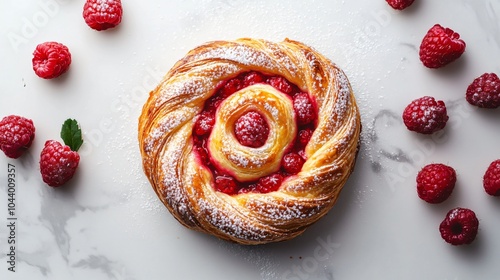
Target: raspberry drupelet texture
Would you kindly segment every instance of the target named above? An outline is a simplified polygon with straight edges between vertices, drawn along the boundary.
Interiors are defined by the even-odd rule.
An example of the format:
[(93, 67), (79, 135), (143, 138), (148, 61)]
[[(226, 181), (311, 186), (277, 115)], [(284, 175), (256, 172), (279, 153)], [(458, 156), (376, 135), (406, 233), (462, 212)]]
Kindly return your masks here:
[(7, 157), (12, 158), (19, 158), (31, 145), (35, 136), (35, 128), (32, 120), (25, 118), (21, 116), (14, 115), (10, 115), (3, 118), (0, 122), (0, 149), (4, 152)]
[(402, 10), (407, 8), (408, 7), (413, 4), (414, 0), (386, 0), (389, 5), (393, 8), (398, 10)]
[(257, 112), (253, 111), (249, 111), (243, 115), (236, 121), (234, 130), (236, 138), (242, 145), (249, 147), (256, 148), (260, 147), (264, 145), (268, 137), (269, 133), (269, 127), (265, 119), (262, 115)]
[(496, 196), (500, 196), (500, 159), (494, 161), (490, 164), (483, 177), (483, 185), (485, 190), (489, 195)]
[(79, 154), (76, 152), (71, 150), (69, 146), (63, 145), (57, 141), (51, 140), (46, 142), (41, 154), (40, 161), (40, 169), (43, 181), (50, 186), (54, 187), (58, 187), (64, 184), (72, 178), (78, 166), (80, 158)]
[(202, 113), (204, 114), (200, 114), (200, 115), (196, 121), (194, 127), (194, 131), (196, 135), (202, 136), (208, 134), (212, 129), (215, 123), (215, 118), (212, 114), (208, 113)]
[(256, 186), (257, 191), (261, 193), (267, 193), (278, 190), (283, 181), (283, 176), (277, 173), (264, 177), (259, 179), (259, 180)]
[(292, 94), (293, 90), (293, 88), (291, 84), (285, 79), (282, 77), (271, 77), (268, 79), (268, 83), (275, 88), (286, 94)]
[(405, 109), (403, 113), (403, 120), (406, 126), (409, 130), (424, 134), (431, 134), (444, 128), (449, 118), (447, 114), (447, 110), (444, 101), (436, 101), (433, 97), (425, 96), (411, 102)]
[(454, 188), (456, 181), (456, 172), (452, 167), (442, 164), (429, 164), (423, 168), (418, 174), (416, 179), (417, 183), (417, 192), (419, 197), (426, 202), (435, 204), (445, 201), (451, 194)]
[(304, 160), (298, 153), (297, 153), (292, 152), (285, 155), (282, 160), (282, 166), (285, 172), (289, 174), (296, 174), (300, 172), (305, 161)]
[(475, 214), (472, 210), (465, 208), (456, 208), (449, 211), (444, 219), (440, 225), (439, 230), (443, 239), (448, 243), (455, 245), (461, 245), (468, 244), (472, 243), (475, 239), (478, 232), (479, 222)]
[(425, 66), (429, 68), (440, 68), (452, 62), (460, 57), (465, 51), (466, 45), (464, 41), (460, 39), (460, 35), (449, 28), (445, 28), (438, 24), (435, 24), (424, 37), (421, 43), (419, 53), (420, 59)]
[(95, 30), (100, 31), (115, 27), (121, 23), (123, 11), (121, 0), (87, 0), (84, 5), (83, 12), (83, 17), (88, 26)]
[(474, 80), (468, 87), (466, 93), (466, 100), (472, 105), (477, 106), (483, 108), (487, 108), (491, 109), (500, 107), (500, 78), (494, 73), (485, 73), (479, 77)]
[(293, 102), (293, 106), (297, 116), (297, 123), (300, 125), (306, 125), (313, 122), (313, 121), (317, 119), (316, 114), (316, 109), (315, 109), (309, 96), (307, 93), (298, 93), (294, 98)]
[(36, 75), (42, 78), (46, 79), (50, 79), (58, 77), (63, 74), (68, 70), (71, 63), (71, 55), (68, 48), (64, 45), (60, 43), (56, 42), (46, 42), (38, 45), (37, 46), (33, 54), (32, 65), (33, 63), (33, 69)]

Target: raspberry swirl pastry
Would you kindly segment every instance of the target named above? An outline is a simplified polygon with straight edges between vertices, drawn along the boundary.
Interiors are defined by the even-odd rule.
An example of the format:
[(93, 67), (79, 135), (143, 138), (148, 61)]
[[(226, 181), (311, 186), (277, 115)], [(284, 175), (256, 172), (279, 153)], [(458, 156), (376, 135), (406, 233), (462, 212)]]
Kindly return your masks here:
[(290, 239), (298, 235), (324, 215), (334, 204), (355, 163), (360, 131), (360, 115), (348, 79), (338, 67), (322, 55), (302, 43), (286, 39), (280, 43), (251, 39), (241, 39), (234, 41), (215, 41), (195, 48), (173, 66), (156, 89), (152, 91), (139, 119), (139, 140), (145, 173), (158, 196), (177, 220), (187, 227), (242, 244), (259, 244)]

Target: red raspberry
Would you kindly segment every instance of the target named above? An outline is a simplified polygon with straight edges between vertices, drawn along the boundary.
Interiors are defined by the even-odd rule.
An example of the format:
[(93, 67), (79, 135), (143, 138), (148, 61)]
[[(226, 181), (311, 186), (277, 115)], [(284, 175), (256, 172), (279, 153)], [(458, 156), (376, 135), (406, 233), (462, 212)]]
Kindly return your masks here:
[(471, 104), (483, 108), (496, 108), (500, 107), (500, 78), (494, 73), (485, 73), (479, 77), (474, 80), (468, 87), (466, 93), (466, 100)]
[(68, 48), (64, 45), (60, 43), (54, 42), (45, 42), (37, 46), (33, 54), (32, 64), (36, 75), (42, 78), (46, 79), (50, 79), (58, 77), (64, 73), (68, 70), (71, 63), (71, 55)]
[(238, 186), (236, 181), (233, 177), (227, 176), (217, 176), (215, 180), (215, 188), (216, 190), (230, 195), (232, 194), (236, 194), (238, 191)]
[(104, 30), (115, 27), (121, 23), (123, 10), (122, 7), (121, 0), (87, 0), (84, 6), (83, 11), (83, 17), (88, 26), (94, 29), (99, 31)]
[(386, 0), (389, 5), (393, 8), (398, 10), (402, 10), (408, 7), (413, 4), (414, 0)]
[(316, 114), (315, 109), (309, 96), (307, 93), (300, 93), (295, 96), (293, 101), (293, 105), (295, 112), (297, 116), (297, 121), (299, 125), (304, 125), (308, 124), (312, 122), (316, 119)]
[(469, 244), (473, 242), (477, 234), (478, 230), (479, 222), (475, 214), (472, 210), (464, 208), (456, 208), (451, 210), (447, 213), (446, 217), (441, 223), (439, 228), (442, 238), (448, 243), (454, 245), (458, 245)]
[(489, 166), (483, 177), (483, 185), (485, 189), (485, 190), (489, 195), (496, 196), (500, 196), (500, 159), (492, 162)]
[(427, 68), (439, 68), (446, 65), (459, 58), (464, 53), (466, 46), (465, 42), (460, 39), (460, 35), (449, 28), (445, 28), (438, 24), (435, 24), (424, 37), (420, 46), (420, 59)]
[(201, 113), (195, 123), (194, 127), (194, 131), (196, 135), (201, 136), (205, 135), (211, 132), (212, 129), (215, 123), (215, 119), (214, 116), (208, 113)]
[(425, 96), (411, 102), (405, 109), (402, 116), (405, 124), (409, 130), (424, 134), (431, 134), (444, 128), (449, 117), (448, 118), (446, 107), (444, 101), (436, 101), (433, 97)]
[(312, 136), (313, 132), (311, 129), (303, 129), (305, 130), (300, 130), (298, 134), (298, 138), (297, 143), (299, 148), (305, 148), (309, 142)]
[(293, 90), (293, 88), (291, 84), (285, 79), (283, 77), (277, 76), (273, 76), (275, 77), (270, 77), (267, 82), (272, 86), (277, 89), (286, 94), (292, 94)]
[(14, 115), (10, 115), (3, 118), (0, 122), (0, 149), (4, 152), (7, 157), (12, 158), (18, 158), (30, 147), (35, 136), (35, 128), (33, 124), (32, 120), (19, 116)]
[(264, 145), (268, 137), (269, 133), (269, 127), (264, 117), (260, 114), (254, 111), (249, 111), (243, 115), (236, 121), (234, 130), (236, 138), (242, 145), (255, 148), (260, 147)]
[(292, 152), (285, 155), (282, 160), (282, 166), (285, 171), (289, 174), (296, 174), (300, 172), (305, 161), (304, 160), (299, 154)]
[(246, 75), (243, 80), (243, 88), (257, 83), (262, 83), (264, 80), (264, 76), (257, 72), (252, 71), (254, 72), (250, 72), (247, 74)]
[(255, 185), (256, 190), (260, 193), (267, 193), (278, 190), (281, 185), (283, 181), (283, 177), (280, 174), (276, 173), (265, 177), (259, 179), (259, 180), (256, 186)]
[(40, 169), (42, 176), (44, 182), (50, 186), (54, 187), (58, 187), (64, 184), (72, 178), (78, 166), (80, 158), (79, 154), (76, 152), (71, 150), (70, 147), (53, 140), (47, 140), (41, 154), (40, 165)]
[(230, 80), (221, 88), (220, 92), (220, 96), (224, 99), (242, 88), (242, 84), (240, 80), (238, 78), (234, 78)]
[(429, 164), (423, 168), (418, 174), (416, 179), (417, 185), (417, 192), (419, 197), (426, 202), (436, 204), (445, 201), (451, 194), (454, 188), (456, 181), (456, 172), (452, 167), (442, 164)]

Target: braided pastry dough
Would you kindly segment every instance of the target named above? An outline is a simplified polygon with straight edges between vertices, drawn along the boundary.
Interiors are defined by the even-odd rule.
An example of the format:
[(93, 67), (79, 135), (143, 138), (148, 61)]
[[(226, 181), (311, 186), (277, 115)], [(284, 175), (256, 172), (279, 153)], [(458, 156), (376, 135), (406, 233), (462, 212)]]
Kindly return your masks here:
[[(139, 119), (139, 141), (145, 173), (158, 196), (176, 219), (188, 228), (212, 234), (220, 238), (243, 244), (259, 244), (290, 239), (302, 233), (310, 225), (325, 215), (335, 203), (344, 184), (353, 170), (357, 151), (361, 126), (359, 112), (347, 77), (335, 64), (311, 48), (299, 42), (287, 39), (280, 43), (251, 39), (239, 39), (235, 41), (220, 41), (210, 42), (192, 50), (169, 71), (157, 88), (151, 92)], [(230, 195), (215, 190), (213, 174), (200, 163), (193, 150), (193, 128), (197, 115), (202, 111), (205, 101), (213, 95), (219, 83), (248, 71), (256, 71), (270, 75), (280, 75), (306, 92), (315, 100), (318, 118), (311, 138), (304, 151), (307, 159), (299, 173), (286, 179), (277, 191), (266, 193), (245, 193)], [(208, 143), (212, 157), (241, 181), (250, 180), (270, 174), (278, 169), (283, 154), (296, 135), (295, 118), (290, 99), (269, 85), (257, 84), (241, 90), (224, 100), (217, 111), (216, 121)], [(253, 149), (240, 145), (235, 139), (231, 129), (239, 115), (250, 110), (255, 110), (267, 119), (269, 126), (269, 136), (264, 146)]]

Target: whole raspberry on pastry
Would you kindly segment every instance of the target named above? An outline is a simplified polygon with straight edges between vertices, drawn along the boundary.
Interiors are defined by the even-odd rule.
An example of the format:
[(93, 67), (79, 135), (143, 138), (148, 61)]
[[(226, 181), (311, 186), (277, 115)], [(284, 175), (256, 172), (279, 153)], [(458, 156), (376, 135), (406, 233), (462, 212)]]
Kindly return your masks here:
[(152, 91), (139, 119), (139, 141), (145, 173), (158, 196), (176, 219), (186, 227), (242, 244), (260, 244), (291, 239), (304, 232), (306, 228), (326, 214), (333, 206), (354, 167), (361, 129), (359, 111), (349, 82), (342, 70), (322, 55), (304, 44), (287, 39), (279, 43), (254, 39), (240, 39), (233, 41), (221, 41), (209, 42), (192, 50), (174, 65), (157, 88)]

